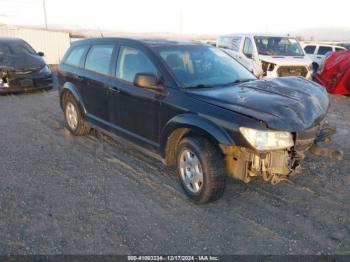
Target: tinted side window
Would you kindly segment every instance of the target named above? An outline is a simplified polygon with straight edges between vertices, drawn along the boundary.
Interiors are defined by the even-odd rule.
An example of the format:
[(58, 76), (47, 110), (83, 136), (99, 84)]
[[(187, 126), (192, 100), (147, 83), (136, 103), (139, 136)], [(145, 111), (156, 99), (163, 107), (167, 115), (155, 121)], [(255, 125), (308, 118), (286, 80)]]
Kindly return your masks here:
[(217, 46), (217, 47), (222, 48), (229, 48), (228, 39), (228, 37), (221, 37), (218, 39)]
[(335, 48), (336, 53), (337, 52), (344, 51), (344, 49), (340, 48)]
[(67, 64), (75, 66), (80, 66), (81, 64), (82, 57), (87, 48), (87, 46), (80, 46), (72, 49), (72, 50), (66, 59), (64, 63)]
[(332, 47), (322, 46), (320, 46), (318, 51), (318, 55), (324, 55), (329, 52), (332, 52)]
[(314, 54), (316, 47), (317, 46), (310, 45), (309, 46), (305, 46), (304, 49), (304, 51), (308, 54)]
[(97, 72), (102, 74), (109, 75), (110, 71), (110, 67), (111, 63), (113, 50), (114, 46), (112, 45), (94, 45), (96, 46), (92, 46), (88, 53), (85, 64), (85, 69), (86, 69)]
[(253, 47), (252, 42), (250, 38), (246, 37), (244, 43), (243, 52), (247, 57), (251, 58), (253, 54)]
[(120, 49), (118, 57), (116, 73), (116, 77), (124, 80), (129, 82), (133, 82), (137, 73), (149, 73), (157, 75), (157, 69), (147, 56), (141, 51), (137, 49), (123, 46)]

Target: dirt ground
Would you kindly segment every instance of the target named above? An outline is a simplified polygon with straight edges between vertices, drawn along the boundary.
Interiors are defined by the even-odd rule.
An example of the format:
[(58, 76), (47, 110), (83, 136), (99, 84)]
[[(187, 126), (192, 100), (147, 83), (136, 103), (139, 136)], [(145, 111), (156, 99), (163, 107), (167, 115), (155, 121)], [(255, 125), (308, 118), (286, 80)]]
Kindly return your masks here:
[(316, 157), (307, 157), (302, 174), (292, 179), (294, 184), (283, 183), (275, 186), (256, 180), (248, 185), (229, 179), (223, 199), (208, 205), (196, 206), (186, 199), (177, 181), (175, 170), (165, 167), (159, 162), (139, 152), (134, 148), (121, 142), (92, 135), (85, 137), (72, 137), (65, 127), (63, 116), (59, 106), (57, 91), (24, 95), (0, 97), (0, 160), (0, 254), (210, 254), (350, 254), (350, 138), (350, 97), (331, 96), (332, 105), (328, 117), (330, 124), (337, 127), (338, 131), (331, 146), (341, 148), (345, 154), (343, 161), (338, 162)]

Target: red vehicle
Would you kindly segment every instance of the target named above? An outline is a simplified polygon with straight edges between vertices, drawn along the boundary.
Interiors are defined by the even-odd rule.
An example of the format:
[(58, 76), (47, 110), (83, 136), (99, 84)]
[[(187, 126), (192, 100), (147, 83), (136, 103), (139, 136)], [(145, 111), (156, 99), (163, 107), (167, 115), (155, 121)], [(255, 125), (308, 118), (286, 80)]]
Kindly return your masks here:
[(325, 60), (323, 64), (320, 69), (314, 76), (315, 81), (326, 87), (329, 93), (337, 94), (350, 95), (350, 50), (348, 50), (330, 54)]

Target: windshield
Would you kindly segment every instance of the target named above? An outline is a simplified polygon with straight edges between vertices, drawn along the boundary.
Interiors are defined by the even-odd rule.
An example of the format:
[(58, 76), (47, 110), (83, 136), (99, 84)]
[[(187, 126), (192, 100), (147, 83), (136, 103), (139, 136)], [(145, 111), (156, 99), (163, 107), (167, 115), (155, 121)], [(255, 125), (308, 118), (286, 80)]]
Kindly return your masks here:
[(195, 87), (207, 87), (225, 85), (232, 83), (236, 83), (244, 81), (254, 80), (257, 78), (231, 57), (225, 53), (214, 47), (208, 46), (192, 45), (194, 46), (182, 46), (162, 47), (158, 48), (159, 54), (169, 67), (182, 87), (186, 88)]
[(30, 54), (36, 54), (35, 50), (26, 43), (24, 42), (13, 42), (9, 44), (7, 43), (0, 43), (0, 55), (11, 55)]
[(276, 37), (260, 36), (256, 36), (254, 37), (258, 52), (261, 55), (284, 56), (304, 56), (304, 53), (301, 47), (296, 39), (287, 37)]

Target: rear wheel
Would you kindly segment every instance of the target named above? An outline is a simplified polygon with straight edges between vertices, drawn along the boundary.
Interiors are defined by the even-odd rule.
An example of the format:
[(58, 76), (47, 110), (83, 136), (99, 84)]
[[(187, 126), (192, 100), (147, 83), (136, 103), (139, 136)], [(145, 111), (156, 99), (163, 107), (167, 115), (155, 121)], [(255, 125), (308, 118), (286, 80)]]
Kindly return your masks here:
[(224, 159), (219, 149), (213, 145), (207, 140), (201, 137), (189, 137), (182, 140), (179, 145), (177, 151), (177, 166), (179, 179), (183, 189), (188, 197), (195, 202), (199, 204), (207, 203), (221, 198), (224, 192), (226, 180), (226, 171)]
[(89, 134), (90, 130), (90, 126), (84, 121), (79, 110), (78, 106), (76, 102), (72, 96), (68, 96), (65, 100), (64, 107), (64, 112), (65, 118), (67, 125), (68, 128), (74, 135), (79, 136), (85, 135)]

